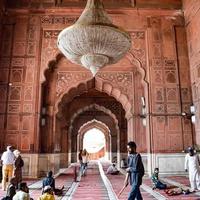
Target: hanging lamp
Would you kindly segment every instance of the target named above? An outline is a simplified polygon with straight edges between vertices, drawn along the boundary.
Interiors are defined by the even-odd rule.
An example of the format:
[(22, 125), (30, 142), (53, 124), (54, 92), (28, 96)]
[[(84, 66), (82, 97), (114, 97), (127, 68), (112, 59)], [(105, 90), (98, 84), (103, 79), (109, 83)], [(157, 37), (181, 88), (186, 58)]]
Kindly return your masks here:
[(120, 28), (112, 24), (112, 23), (104, 9), (103, 5), (101, 0), (88, 0), (85, 8), (83, 12), (75, 24), (62, 30), (58, 36), (58, 47), (63, 54), (72, 62), (83, 66), (88, 69), (92, 72), (93, 76), (97, 73), (99, 69), (107, 65), (113, 64), (120, 60), (127, 52), (131, 46), (131, 38), (129, 34)]

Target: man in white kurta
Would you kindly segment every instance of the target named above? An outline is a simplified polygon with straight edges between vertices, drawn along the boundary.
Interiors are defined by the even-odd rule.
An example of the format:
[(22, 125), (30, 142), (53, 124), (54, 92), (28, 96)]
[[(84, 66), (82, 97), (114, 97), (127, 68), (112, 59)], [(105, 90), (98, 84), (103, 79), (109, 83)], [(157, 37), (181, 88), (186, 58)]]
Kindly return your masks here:
[(200, 163), (198, 155), (194, 153), (194, 149), (191, 147), (189, 147), (188, 151), (190, 152), (186, 155), (185, 160), (185, 168), (186, 172), (188, 169), (189, 173), (189, 178), (191, 186), (192, 191), (193, 190), (197, 189), (200, 190), (200, 166), (199, 168)]
[(110, 174), (115, 175), (119, 174), (119, 171), (114, 163), (108, 167), (106, 174)]

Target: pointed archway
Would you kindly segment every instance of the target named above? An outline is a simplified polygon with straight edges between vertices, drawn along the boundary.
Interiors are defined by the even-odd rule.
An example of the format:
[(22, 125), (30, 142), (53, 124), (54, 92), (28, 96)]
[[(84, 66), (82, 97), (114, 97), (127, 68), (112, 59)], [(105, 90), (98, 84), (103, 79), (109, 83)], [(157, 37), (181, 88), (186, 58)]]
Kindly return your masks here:
[[(145, 75), (139, 72), (143, 69), (138, 70), (139, 62), (134, 61), (136, 62), (132, 65), (138, 66), (129, 70), (132, 71), (120, 72), (100, 72), (95, 78), (91, 78), (91, 76), (86, 72), (69, 72), (60, 70), (59, 67), (60, 66), (59, 61), (56, 63), (57, 67), (53, 69), (49, 80), (56, 80), (51, 83), (51, 87), (55, 87), (56, 89), (55, 93), (50, 95), (49, 102), (47, 106), (48, 118), (47, 123), (49, 128), (46, 129), (50, 137), (48, 143), (49, 149), (54, 152), (58, 150), (63, 152), (65, 148), (59, 147), (61, 141), (72, 140), (69, 137), (70, 128), (69, 130), (70, 120), (66, 121), (66, 117), (63, 115), (63, 111), (69, 104), (69, 102), (73, 102), (77, 97), (82, 96), (86, 96), (91, 90), (95, 90), (106, 95), (111, 98), (111, 97), (120, 104), (125, 112), (124, 119), (128, 120), (125, 122), (127, 127), (120, 129), (124, 133), (120, 133), (120, 137), (123, 135), (127, 135), (129, 140), (135, 140), (140, 139), (141, 135), (138, 131), (137, 127), (140, 127), (140, 111), (138, 106), (134, 101), (137, 96), (137, 102), (140, 103), (140, 97), (144, 95), (142, 86), (137, 92), (137, 88), (135, 89), (141, 83), (145, 76)], [(69, 145), (66, 150), (68, 157), (71, 157), (72, 152), (69, 151)], [(143, 139), (140, 142), (145, 150), (146, 138), (144, 143)], [(147, 135), (143, 133), (145, 129), (142, 129), (142, 136), (143, 138)], [(128, 141), (120, 138), (118, 141), (122, 141), (125, 143)], [(133, 56), (129, 56), (132, 61), (136, 60)], [(121, 150), (119, 147), (117, 151)], [(133, 79), (137, 76), (136, 80)], [(137, 83), (135, 87), (134, 83)], [(126, 155), (125, 151), (124, 153), (125, 157)], [(50, 92), (52, 90), (49, 88)]]
[[(79, 152), (81, 148), (82, 149), (86, 148), (86, 146), (84, 146), (84, 139), (89, 130), (95, 129), (99, 130), (104, 136), (105, 140), (105, 158), (109, 159), (110, 161), (111, 157), (111, 136), (110, 131), (106, 124), (97, 120), (92, 120), (86, 123), (81, 126), (78, 132), (77, 139), (77, 152)], [(92, 138), (94, 143), (95, 138)], [(95, 137), (97, 136), (94, 133)]]

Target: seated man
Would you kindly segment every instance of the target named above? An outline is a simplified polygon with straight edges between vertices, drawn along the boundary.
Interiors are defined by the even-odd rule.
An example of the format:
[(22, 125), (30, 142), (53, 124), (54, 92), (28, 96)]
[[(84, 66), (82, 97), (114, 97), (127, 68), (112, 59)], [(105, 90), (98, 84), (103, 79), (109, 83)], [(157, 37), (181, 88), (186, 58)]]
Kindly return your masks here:
[(42, 186), (43, 190), (44, 193), (44, 190), (45, 186), (50, 186), (56, 195), (62, 195), (62, 194), (64, 187), (64, 186), (60, 189), (55, 188), (55, 179), (53, 177), (53, 173), (54, 172), (50, 171), (47, 173), (47, 177), (43, 180)]
[(108, 167), (106, 174), (116, 175), (119, 174), (119, 171), (114, 163), (112, 165)]
[(39, 200), (55, 200), (55, 199), (52, 188), (50, 187), (52, 186), (47, 185), (49, 186), (45, 186), (43, 190), (43, 194), (37, 199)]
[(155, 188), (162, 189), (166, 189), (167, 187), (167, 185), (162, 183), (159, 179), (158, 174), (159, 176), (159, 168), (155, 168), (154, 171), (154, 172), (151, 178), (154, 186), (153, 189), (157, 189)]
[(12, 200), (14, 195), (16, 194), (16, 179), (14, 176), (12, 179), (11, 177), (10, 183), (7, 188), (7, 190), (6, 197), (11, 200)]
[(26, 182), (21, 182), (19, 185), (19, 191), (14, 195), (13, 200), (31, 200), (29, 193), (29, 190)]

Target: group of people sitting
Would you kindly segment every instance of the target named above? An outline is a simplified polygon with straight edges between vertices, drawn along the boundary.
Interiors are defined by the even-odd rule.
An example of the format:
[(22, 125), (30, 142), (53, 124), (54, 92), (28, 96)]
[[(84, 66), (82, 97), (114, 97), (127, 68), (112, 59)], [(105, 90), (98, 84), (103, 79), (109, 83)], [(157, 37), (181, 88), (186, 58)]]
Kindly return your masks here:
[[(5, 200), (31, 200), (29, 193), (29, 189), (26, 182), (22, 182), (22, 167), (24, 166), (24, 162), (20, 154), (20, 151), (16, 150), (17, 149), (14, 150), (12, 146), (7, 146), (7, 147), (6, 151), (2, 154), (0, 163), (2, 166), (2, 190), (6, 191), (6, 196), (2, 199)], [(64, 187), (64, 186), (60, 189), (56, 188), (55, 185), (55, 179), (54, 179), (52, 171), (49, 171), (46, 178), (42, 181), (42, 194), (39, 198), (38, 200), (54, 200), (54, 194), (58, 195), (62, 195)]]
[(7, 190), (6, 197), (2, 198), (2, 200), (31, 200), (29, 193), (29, 189), (26, 182), (20, 182), (18, 186), (18, 191), (16, 191), (16, 188), (14, 178), (11, 178), (10, 183), (8, 186)]
[[(29, 189), (26, 182), (23, 182), (19, 183), (18, 190), (16, 188), (15, 182), (15, 178), (11, 178), (10, 183), (7, 188), (6, 196), (1, 200), (30, 200), (32, 199), (29, 194)], [(50, 170), (47, 174), (47, 176), (43, 179), (42, 184), (42, 195), (37, 199), (40, 200), (53, 200), (55, 199), (54, 194), (57, 195), (61, 195), (63, 194), (64, 186), (60, 189), (56, 188), (55, 185), (55, 180), (53, 176), (53, 172), (51, 171)]]

